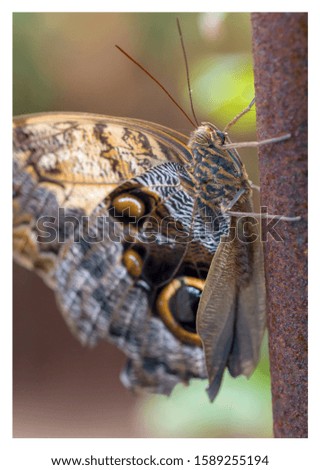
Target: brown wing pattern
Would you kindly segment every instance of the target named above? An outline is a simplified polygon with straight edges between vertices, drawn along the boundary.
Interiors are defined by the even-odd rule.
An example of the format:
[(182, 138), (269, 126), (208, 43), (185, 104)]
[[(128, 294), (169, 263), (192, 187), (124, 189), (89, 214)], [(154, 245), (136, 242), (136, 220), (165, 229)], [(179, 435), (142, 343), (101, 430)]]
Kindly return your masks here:
[[(33, 221), (41, 216), (45, 207), (48, 216), (55, 216), (58, 208), (64, 208), (69, 216), (82, 214), (89, 215), (102, 200), (120, 183), (140, 174), (164, 161), (185, 161), (191, 158), (190, 153), (186, 146), (177, 138), (178, 134), (159, 126), (155, 128), (151, 124), (140, 121), (111, 118), (104, 116), (66, 113), (58, 114), (52, 113), (18, 117), (14, 119), (13, 133), (14, 159), (14, 206), (15, 256), (20, 263), (29, 268), (41, 269), (43, 261), (38, 254), (39, 247), (34, 243), (35, 233), (34, 228), (30, 231)], [(50, 264), (46, 255), (44, 270), (48, 270)], [(22, 222), (25, 230), (21, 231)]]
[[(190, 235), (195, 203), (182, 180), (187, 177), (182, 165), (191, 160), (190, 152), (177, 134), (162, 127), (139, 121), (80, 115), (50, 115), (17, 118), (14, 123), (14, 184), (15, 188), (14, 209), (14, 232), (15, 256), (18, 262), (30, 269), (36, 270), (55, 291), (59, 305), (70, 328), (83, 343), (93, 345), (100, 338), (108, 339), (122, 349), (130, 360), (122, 376), (123, 382), (132, 389), (144, 388), (154, 392), (169, 394), (176, 382), (186, 382), (192, 377), (206, 377), (203, 350), (197, 346), (182, 343), (168, 330), (155, 310), (155, 298), (159, 289), (177, 275), (183, 276), (191, 271), (205, 277), (213, 254), (198, 241), (193, 243), (188, 257), (185, 242), (177, 245), (176, 238), (181, 229)], [(124, 191), (135, 196), (140, 194), (153, 202), (146, 215), (148, 223), (160, 223), (166, 218), (179, 224), (179, 231), (168, 223), (156, 230), (152, 244), (141, 224), (129, 224), (125, 217), (117, 217), (112, 213), (113, 201)], [(125, 252), (131, 247), (143, 254), (142, 274), (138, 279), (130, 275), (123, 261)], [(196, 253), (201, 253), (203, 262), (199, 268), (196, 260)]]

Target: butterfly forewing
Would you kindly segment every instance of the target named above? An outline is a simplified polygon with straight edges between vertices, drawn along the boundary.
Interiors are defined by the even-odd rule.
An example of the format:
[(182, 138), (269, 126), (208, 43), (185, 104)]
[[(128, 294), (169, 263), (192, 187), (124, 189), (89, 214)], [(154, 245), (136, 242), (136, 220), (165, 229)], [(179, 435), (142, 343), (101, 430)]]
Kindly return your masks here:
[[(22, 218), (30, 217), (36, 219), (43, 215), (42, 208), (46, 207), (47, 215), (50, 216), (50, 209), (56, 214), (58, 207), (80, 214), (90, 215), (97, 205), (101, 201), (121, 182), (143, 173), (148, 169), (164, 161), (191, 158), (186, 146), (174, 136), (165, 133), (164, 128), (155, 129), (147, 122), (144, 130), (142, 121), (130, 121), (92, 115), (62, 113), (64, 114), (44, 114), (14, 118), (13, 138), (14, 154), (14, 186), (15, 198), (14, 223), (19, 227)], [(17, 250), (16, 252), (22, 263), (24, 256)], [(25, 263), (30, 267), (29, 255), (26, 255)], [(35, 246), (33, 256), (40, 248)], [(34, 205), (35, 196), (40, 200)], [(46, 198), (48, 198), (50, 203), (48, 208)], [(56, 206), (52, 209), (51, 202)], [(148, 133), (149, 128), (154, 130)]]

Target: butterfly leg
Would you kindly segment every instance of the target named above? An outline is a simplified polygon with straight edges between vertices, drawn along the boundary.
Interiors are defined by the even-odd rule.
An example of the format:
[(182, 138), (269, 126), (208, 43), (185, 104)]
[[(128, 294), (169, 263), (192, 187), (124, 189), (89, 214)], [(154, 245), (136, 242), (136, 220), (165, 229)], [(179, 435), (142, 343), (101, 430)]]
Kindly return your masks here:
[(238, 217), (244, 217), (248, 216), (255, 217), (263, 219), (276, 219), (284, 221), (294, 222), (299, 221), (301, 220), (301, 216), (288, 216), (273, 214), (262, 213), (250, 212), (240, 212), (227, 210), (224, 212), (231, 216)]
[(258, 191), (259, 193), (260, 191), (260, 186), (256, 185), (250, 180), (249, 181), (250, 187), (254, 190)]
[(225, 144), (220, 147), (223, 149), (232, 149), (236, 148), (236, 149), (248, 147), (258, 147), (264, 145), (280, 142), (287, 140), (291, 138), (291, 134), (289, 133), (285, 134), (278, 137), (270, 138), (259, 141), (244, 142), (236, 143)]
[(232, 208), (240, 198), (240, 197), (247, 191), (243, 188), (238, 191), (237, 192), (230, 202), (225, 206), (221, 206), (223, 207), (221, 209), (223, 213), (229, 213), (229, 210), (232, 209)]
[(235, 124), (241, 117), (250, 111), (255, 102), (255, 98), (253, 98), (249, 105), (232, 119), (225, 127), (223, 131), (223, 133), (225, 133), (226, 134), (229, 128)]
[(249, 212), (231, 211), (232, 208), (244, 193), (245, 191), (244, 189), (240, 189), (235, 195), (231, 201), (229, 202), (227, 206), (221, 208), (222, 212), (227, 214), (231, 216), (239, 217), (248, 216), (261, 218), (268, 219), (277, 219), (285, 221), (298, 221), (302, 218), (299, 216), (294, 217), (279, 215), (275, 215), (264, 213)]

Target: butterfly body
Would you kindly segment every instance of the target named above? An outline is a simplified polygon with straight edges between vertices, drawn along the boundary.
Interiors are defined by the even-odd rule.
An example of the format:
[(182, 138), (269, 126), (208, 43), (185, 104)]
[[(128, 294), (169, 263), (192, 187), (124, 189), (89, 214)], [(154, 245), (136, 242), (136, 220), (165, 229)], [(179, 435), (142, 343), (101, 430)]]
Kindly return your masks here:
[[(224, 368), (228, 367), (232, 375), (250, 374), (258, 359), (258, 351), (264, 327), (264, 290), (262, 252), (257, 240), (248, 245), (231, 237), (238, 221), (227, 214), (227, 209), (252, 212), (251, 191), (246, 172), (236, 151), (223, 149), (226, 136), (211, 124), (205, 123), (195, 130), (188, 141), (183, 135), (162, 126), (142, 121), (91, 115), (62, 113), (21, 117), (14, 121), (14, 245), (15, 259), (29, 269), (35, 269), (56, 294), (57, 301), (68, 324), (82, 343), (92, 345), (102, 338), (111, 341), (124, 351), (129, 360), (122, 376), (123, 383), (129, 388), (169, 394), (176, 383), (209, 376), (211, 399), (217, 393)], [(248, 220), (243, 220), (241, 226), (246, 236), (256, 235), (256, 227), (247, 228)]]

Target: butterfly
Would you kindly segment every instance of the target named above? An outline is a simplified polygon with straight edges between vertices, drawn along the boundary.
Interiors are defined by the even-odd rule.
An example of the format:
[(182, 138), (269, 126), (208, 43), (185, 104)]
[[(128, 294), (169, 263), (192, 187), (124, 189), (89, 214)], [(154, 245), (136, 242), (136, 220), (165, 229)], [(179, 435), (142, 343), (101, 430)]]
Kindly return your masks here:
[[(128, 361), (120, 379), (127, 388), (169, 395), (177, 383), (188, 383), (191, 378), (209, 379), (208, 393), (211, 400), (218, 394), (225, 368), (235, 377), (241, 374), (249, 376), (256, 366), (265, 325), (265, 287), (262, 249), (256, 221), (252, 220), (252, 191), (244, 165), (226, 134), (209, 123), (203, 123), (188, 137), (161, 125), (139, 120), (80, 113), (46, 113), (16, 117), (13, 124), (14, 167), (14, 257), (19, 264), (36, 272), (55, 292), (58, 305), (70, 329), (83, 344), (92, 346), (102, 339), (112, 342), (126, 354)], [(227, 214), (231, 210), (246, 213), (242, 218)]]

